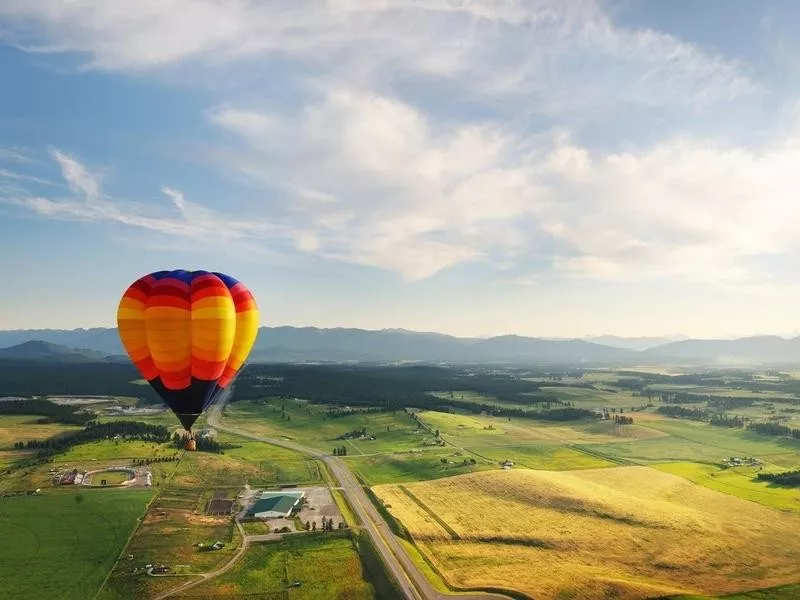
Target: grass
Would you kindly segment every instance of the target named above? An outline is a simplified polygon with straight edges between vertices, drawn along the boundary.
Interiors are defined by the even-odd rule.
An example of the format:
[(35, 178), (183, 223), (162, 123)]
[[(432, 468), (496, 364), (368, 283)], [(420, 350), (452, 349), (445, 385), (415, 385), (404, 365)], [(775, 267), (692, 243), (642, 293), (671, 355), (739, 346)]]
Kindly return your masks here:
[(169, 444), (162, 444), (151, 442), (117, 440), (101, 440), (74, 446), (64, 453), (55, 456), (55, 462), (59, 464), (86, 463), (93, 461), (141, 458), (149, 458), (161, 456), (171, 456), (180, 451)]
[(714, 448), (724, 456), (736, 453), (761, 457), (765, 455), (800, 451), (800, 440), (795, 440), (788, 438), (778, 438), (756, 434), (743, 429), (718, 427), (699, 422), (674, 419), (659, 419), (648, 421), (648, 427), (659, 430), (672, 436), (684, 440), (698, 443)]
[(358, 525), (358, 520), (345, 496), (341, 490), (331, 489), (330, 492), (334, 501), (347, 524), (352, 527)]
[[(175, 485), (182, 487), (242, 487), (246, 481), (252, 486), (273, 486), (284, 483), (317, 483), (322, 481), (319, 463), (293, 451), (258, 442), (245, 442), (236, 437), (235, 444), (241, 444), (241, 448), (227, 449), (223, 455), (203, 452), (190, 452), (186, 454), (175, 476)], [(222, 435), (220, 441), (234, 441), (233, 436)]]
[(754, 479), (758, 471), (757, 468), (734, 468), (722, 469), (709, 464), (685, 463), (670, 463), (653, 466), (661, 471), (683, 477), (697, 484), (772, 508), (800, 512), (800, 489), (783, 487), (772, 485), (767, 482), (761, 482)]
[(718, 596), (712, 597), (708, 596), (688, 595), (675, 596), (670, 598), (663, 598), (658, 600), (796, 600), (800, 595), (800, 584), (791, 585), (751, 591), (722, 596)]
[(581, 387), (542, 386), (540, 390), (561, 400), (574, 403), (579, 408), (607, 407), (626, 408), (640, 405), (643, 399), (632, 396), (630, 392), (622, 391)]
[(130, 473), (118, 471), (104, 471), (92, 474), (90, 481), (91, 484), (95, 486), (100, 486), (102, 481), (105, 480), (107, 485), (117, 485), (125, 482), (130, 479)]
[[(310, 404), (306, 401), (269, 399), (266, 404), (249, 401), (238, 402), (226, 407), (225, 422), (233, 427), (264, 436), (288, 438), (315, 449), (332, 452), (334, 447), (345, 445), (349, 454), (367, 454), (407, 450), (421, 446), (421, 436), (415, 434), (416, 427), (409, 415), (401, 411), (369, 414), (357, 414), (336, 418), (326, 418), (327, 407)], [(377, 439), (336, 440), (338, 436), (366, 426), (368, 433), (374, 435)], [(290, 420), (285, 419), (281, 407)]]
[[(7, 498), (0, 500), (0, 530), (4, 533), (0, 547), (0, 577), (3, 598), (10, 600), (36, 598), (53, 598), (82, 600), (93, 597), (114, 565), (152, 494), (149, 490), (90, 490), (83, 489), (64, 493), (47, 493), (42, 495)], [(75, 501), (80, 495), (82, 502)]]
[(664, 433), (636, 424), (619, 427), (612, 422), (595, 420), (553, 423), (529, 419), (446, 413), (431, 411), (422, 411), (418, 414), (423, 423), (435, 430), (439, 430), (444, 440), (458, 447), (491, 446), (501, 445), (512, 446), (536, 444), (565, 445), (575, 443), (590, 444), (643, 439), (654, 437), (663, 437)]
[[(460, 587), (508, 587), (512, 581), (516, 590), (540, 599), (599, 597), (639, 598), (690, 593), (721, 593), (796, 582), (800, 543), (795, 533), (800, 529), (800, 515), (777, 511), (696, 485), (685, 479), (642, 466), (560, 472), (526, 470), (492, 471), (405, 485), (419, 502), (413, 500), (396, 485), (376, 486), (375, 491), (410, 531), (421, 550), (451, 584)], [(458, 542), (440, 521), (461, 538)]]
[[(292, 536), (280, 542), (254, 545), (249, 548), (244, 557), (230, 572), (175, 597), (180, 598), (201, 598), (274, 597), (279, 598), (290, 597), (296, 600), (326, 600), (334, 598), (341, 598), (370, 600), (377, 597), (374, 588), (367, 579), (353, 541), (348, 537), (335, 535)], [(287, 585), (295, 581), (301, 582), (300, 587), (294, 588), (287, 594)]]
[[(118, 563), (99, 597), (100, 600), (146, 598), (168, 587), (163, 578), (154, 578), (146, 575), (143, 569), (146, 564), (164, 564), (171, 567), (174, 573), (187, 574), (211, 571), (227, 562), (235, 552), (241, 541), (231, 518), (206, 516), (197, 510), (202, 507), (201, 490), (187, 490), (179, 488), (168, 488), (153, 504), (125, 550), (125, 554), (134, 556), (132, 560), (123, 560)], [(218, 551), (203, 552), (197, 547), (198, 543), (213, 543), (219, 540), (226, 545)], [(134, 574), (134, 567), (140, 570)], [(178, 584), (172, 579), (172, 586)]]
[(26, 442), (30, 440), (44, 440), (62, 433), (82, 429), (81, 427), (56, 423), (38, 424), (35, 420), (43, 417), (39, 416), (16, 415), (2, 415), (0, 419), (0, 449), (12, 449), (17, 442)]
[(509, 460), (522, 467), (545, 470), (569, 470), (599, 468), (613, 466), (611, 461), (585, 453), (575, 449), (563, 446), (546, 446), (531, 445), (527, 446), (491, 446), (470, 448), (472, 452), (495, 461), (495, 467), (497, 462)]
[[(497, 468), (497, 464), (491, 464), (483, 459), (476, 459), (476, 465), (463, 464), (464, 459), (477, 458), (468, 452), (459, 452), (451, 448), (441, 450), (422, 451), (414, 453), (348, 457), (344, 459), (350, 469), (356, 472), (369, 485), (376, 485), (384, 483), (401, 483), (446, 477), (491, 468)], [(449, 462), (442, 463), (443, 458)]]

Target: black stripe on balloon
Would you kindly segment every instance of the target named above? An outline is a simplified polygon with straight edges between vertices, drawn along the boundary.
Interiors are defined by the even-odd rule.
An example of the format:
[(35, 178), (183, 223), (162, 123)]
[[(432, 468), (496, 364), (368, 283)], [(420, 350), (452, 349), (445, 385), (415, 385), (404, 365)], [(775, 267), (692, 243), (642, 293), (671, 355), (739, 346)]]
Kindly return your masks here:
[(179, 390), (172, 390), (165, 387), (160, 377), (149, 380), (150, 384), (178, 418), (185, 429), (189, 430), (203, 412), (212, 402), (220, 389), (217, 385), (216, 380), (210, 381), (192, 377), (190, 386)]

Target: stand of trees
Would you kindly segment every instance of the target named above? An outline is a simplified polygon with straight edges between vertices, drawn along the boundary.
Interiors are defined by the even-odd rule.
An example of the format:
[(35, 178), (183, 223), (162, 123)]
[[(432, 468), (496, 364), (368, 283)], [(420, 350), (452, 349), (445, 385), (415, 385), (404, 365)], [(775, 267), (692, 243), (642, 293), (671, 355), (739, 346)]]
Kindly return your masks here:
[(42, 399), (26, 399), (24, 400), (7, 400), (0, 403), (0, 415), (40, 415), (44, 417), (37, 420), (37, 423), (59, 423), (75, 425), (85, 425), (94, 419), (94, 414), (90, 412), (85, 412), (79, 407), (57, 404), (51, 401)]
[(65, 451), (75, 445), (98, 440), (111, 439), (117, 436), (126, 440), (138, 440), (161, 443), (167, 442), (169, 438), (169, 430), (164, 426), (132, 421), (115, 421), (104, 423), (91, 422), (82, 430), (63, 434), (44, 440), (31, 440), (15, 444), (16, 448), (38, 449), (43, 450), (48, 454)]
[(334, 450), (333, 455), (336, 456), (347, 456), (347, 450), (346, 446), (343, 446), (339, 447), (334, 447)]
[(757, 476), (757, 480), (770, 482), (779, 485), (795, 487), (800, 487), (800, 470), (793, 470), (780, 473), (759, 473)]
[[(380, 407), (384, 410), (400, 410), (405, 406), (445, 411), (452, 407), (474, 410), (477, 404), (459, 398), (459, 392), (475, 392), (502, 402), (527, 406), (541, 405), (560, 406), (568, 405), (551, 394), (540, 390), (542, 383), (525, 380), (507, 373), (424, 366), (398, 367), (379, 367), (324, 365), (266, 365), (253, 364), (237, 379), (235, 400), (260, 398), (266, 396), (306, 399), (313, 403), (353, 407)], [(454, 392), (446, 398), (432, 396), (429, 392)], [(563, 385), (553, 381), (547, 381), (549, 387)], [(479, 406), (478, 411), (487, 409)], [(488, 403), (484, 407), (492, 408)]]
[(750, 430), (763, 435), (769, 435), (779, 437), (791, 437), (795, 439), (800, 439), (800, 429), (795, 429), (775, 423), (750, 423), (747, 428)]
[(656, 411), (660, 413), (671, 417), (702, 421), (708, 421), (710, 417), (709, 412), (704, 409), (688, 408), (680, 406), (661, 406)]
[(2, 359), (0, 363), (0, 396), (20, 396), (27, 397), (53, 395), (103, 395), (136, 397), (141, 398), (144, 402), (157, 404), (162, 402), (155, 391), (149, 386), (142, 386), (131, 382), (142, 378), (135, 366), (127, 362), (116, 363), (112, 362), (66, 363), (9, 359)]

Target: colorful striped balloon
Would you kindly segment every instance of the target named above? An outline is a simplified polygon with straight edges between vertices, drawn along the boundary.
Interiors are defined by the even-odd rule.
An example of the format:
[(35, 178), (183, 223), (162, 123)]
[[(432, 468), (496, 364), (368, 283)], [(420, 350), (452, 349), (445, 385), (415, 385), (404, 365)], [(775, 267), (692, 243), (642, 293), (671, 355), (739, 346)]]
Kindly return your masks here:
[(120, 301), (117, 318), (119, 335), (128, 354), (142, 375), (159, 394), (178, 417), (188, 431), (203, 411), (213, 404), (239, 373), (256, 340), (259, 323), (259, 312), (253, 295), (242, 283), (224, 273), (177, 270), (155, 272), (140, 278), (129, 287)]

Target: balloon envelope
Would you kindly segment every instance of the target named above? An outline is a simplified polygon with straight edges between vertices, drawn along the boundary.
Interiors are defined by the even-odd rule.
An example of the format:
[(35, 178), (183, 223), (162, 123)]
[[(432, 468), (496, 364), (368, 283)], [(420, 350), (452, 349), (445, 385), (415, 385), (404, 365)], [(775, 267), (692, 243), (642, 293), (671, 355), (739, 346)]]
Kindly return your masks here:
[(255, 342), (258, 330), (259, 312), (253, 295), (242, 283), (227, 275), (215, 272), (175, 270), (154, 272), (135, 281), (123, 295), (118, 308), (117, 319), (119, 335), (128, 354), (142, 375), (178, 417), (185, 429), (189, 430), (199, 416), (219, 398), (239, 373)]

